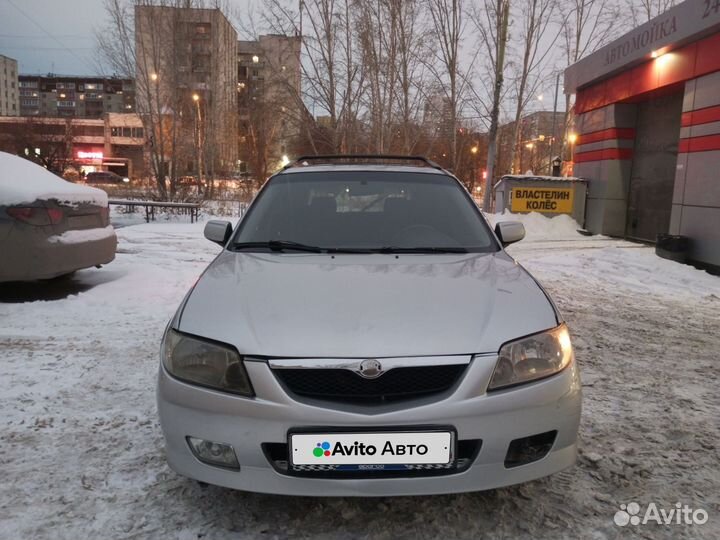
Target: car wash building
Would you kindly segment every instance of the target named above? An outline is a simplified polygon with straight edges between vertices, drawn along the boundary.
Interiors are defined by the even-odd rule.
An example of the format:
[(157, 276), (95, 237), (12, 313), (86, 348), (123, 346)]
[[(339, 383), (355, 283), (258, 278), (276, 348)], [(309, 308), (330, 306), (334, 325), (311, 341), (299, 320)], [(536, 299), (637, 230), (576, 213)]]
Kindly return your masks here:
[(574, 175), (588, 180), (586, 227), (591, 232), (654, 242), (658, 234), (684, 235), (690, 238), (688, 259), (720, 269), (720, 0), (687, 0), (569, 67), (565, 73), (565, 93), (575, 95), (575, 129), (577, 137), (573, 150)]

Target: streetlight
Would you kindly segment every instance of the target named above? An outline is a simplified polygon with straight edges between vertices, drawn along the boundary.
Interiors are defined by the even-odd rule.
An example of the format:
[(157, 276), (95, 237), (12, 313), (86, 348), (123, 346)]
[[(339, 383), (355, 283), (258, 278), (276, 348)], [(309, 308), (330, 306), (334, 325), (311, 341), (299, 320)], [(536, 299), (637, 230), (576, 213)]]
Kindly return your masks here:
[(151, 80), (154, 82), (158, 80), (158, 74), (156, 73), (152, 73), (150, 76)]
[(472, 191), (476, 183), (477, 167), (477, 158), (478, 148), (477, 143), (470, 148), (471, 155), (473, 155), (471, 172), (470, 185), (470, 191)]
[(198, 172), (198, 180), (201, 186), (203, 181), (202, 176), (202, 146), (203, 148), (202, 139), (202, 117), (200, 103), (200, 95), (196, 93), (192, 93), (192, 99), (196, 105), (196, 120), (197, 142), (197, 150)]
[(570, 144), (570, 157), (572, 162), (574, 162), (574, 146), (578, 139), (578, 135), (576, 133), (572, 132), (568, 134), (568, 141)]

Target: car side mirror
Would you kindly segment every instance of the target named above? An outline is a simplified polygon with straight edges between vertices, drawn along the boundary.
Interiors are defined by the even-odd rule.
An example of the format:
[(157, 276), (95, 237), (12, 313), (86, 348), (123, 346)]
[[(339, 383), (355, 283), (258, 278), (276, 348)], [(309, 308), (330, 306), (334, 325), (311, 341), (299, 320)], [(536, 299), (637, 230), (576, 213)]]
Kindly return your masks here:
[(204, 230), (204, 236), (209, 240), (223, 246), (227, 243), (232, 233), (232, 225), (229, 221), (211, 220), (206, 223)]
[(524, 226), (521, 222), (513, 221), (498, 222), (495, 227), (495, 233), (504, 247), (521, 240), (525, 237), (525, 230)]

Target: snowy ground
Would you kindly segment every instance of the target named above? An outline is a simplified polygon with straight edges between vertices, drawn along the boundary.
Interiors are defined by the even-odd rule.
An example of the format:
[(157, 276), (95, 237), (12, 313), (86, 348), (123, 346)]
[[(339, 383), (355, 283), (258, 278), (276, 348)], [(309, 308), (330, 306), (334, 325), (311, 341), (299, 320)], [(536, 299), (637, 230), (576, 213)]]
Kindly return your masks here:
[[(573, 470), (520, 486), (473, 494), (413, 498), (339, 499), (277, 497), (236, 492), (210, 486), (206, 490), (168, 470), (162, 455), (162, 438), (156, 418), (154, 392), (158, 344), (164, 326), (183, 296), (218, 248), (202, 238), (202, 225), (169, 222), (129, 225), (117, 230), (120, 242), (117, 260), (101, 270), (81, 271), (69, 282), (44, 288), (0, 286), (0, 538), (345, 538), (628, 538), (720, 538), (720, 400), (717, 351), (720, 344), (720, 278), (655, 257), (652, 249), (607, 238), (579, 236), (571, 223), (527, 216), (528, 238), (509, 250), (548, 287), (570, 325), (583, 378), (584, 403), (579, 464)], [(612, 519), (621, 504), (633, 502), (670, 509), (678, 502), (707, 510), (710, 519), (705, 525), (615, 526)]]

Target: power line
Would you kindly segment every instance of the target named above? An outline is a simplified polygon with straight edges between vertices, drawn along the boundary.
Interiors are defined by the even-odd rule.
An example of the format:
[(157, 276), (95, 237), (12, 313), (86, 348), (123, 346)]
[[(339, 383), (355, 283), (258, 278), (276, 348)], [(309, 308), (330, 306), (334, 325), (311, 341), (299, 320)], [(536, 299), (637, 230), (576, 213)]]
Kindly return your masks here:
[[(4, 50), (17, 50), (38, 51), (42, 51), (57, 50), (57, 47), (10, 47), (2, 46), (1, 48)], [(74, 48), (66, 48), (67, 51), (80, 50), (93, 50), (93, 47), (78, 47)]]
[(17, 10), (21, 14), (38, 28), (45, 34), (56, 42), (60, 47), (68, 52), (76, 59), (80, 62), (84, 64), (92, 70), (94, 69), (87, 61), (81, 58), (48, 31), (30, 16), (23, 10), (14, 3), (13, 0), (7, 0), (9, 4)]
[[(0, 38), (25, 39), (46, 39), (45, 37), (34, 34), (4, 34), (0, 33)], [(82, 35), (72, 34), (65, 35), (59, 35), (55, 36), (56, 38), (73, 39), (88, 39), (91, 37), (86, 34)]]

